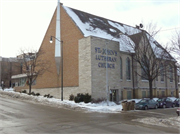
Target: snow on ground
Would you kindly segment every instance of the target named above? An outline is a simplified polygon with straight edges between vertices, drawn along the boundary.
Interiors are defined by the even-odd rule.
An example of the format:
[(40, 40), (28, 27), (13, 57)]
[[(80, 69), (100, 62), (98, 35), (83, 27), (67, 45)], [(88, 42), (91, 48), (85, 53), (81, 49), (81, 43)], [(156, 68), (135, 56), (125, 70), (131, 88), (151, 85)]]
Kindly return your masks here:
[[(46, 98), (42, 96), (35, 96), (29, 95), (22, 93), (17, 92), (13, 92), (13, 89), (5, 89), (4, 91), (0, 90), (0, 95), (4, 95), (9, 96), (13, 98), (17, 98), (21, 100), (26, 100), (34, 102), (39, 102), (41, 104), (46, 104), (51, 106), (60, 107), (64, 106), (68, 108), (79, 109), (77, 108), (82, 109), (88, 112), (93, 112), (110, 113), (120, 113), (118, 112), (122, 111), (122, 105), (117, 105), (116, 103), (112, 102), (108, 102), (108, 106), (107, 107), (107, 102), (105, 101), (102, 102), (97, 104), (91, 103), (86, 103), (82, 102), (80, 103), (76, 103), (73, 101), (65, 100), (61, 101), (60, 99), (52, 98)], [(10, 91), (12, 92), (9, 92)]]
[(150, 117), (139, 119), (134, 119), (131, 121), (136, 121), (141, 122), (147, 124), (159, 126), (168, 127), (172, 127), (179, 128), (180, 124), (180, 116), (176, 117), (178, 116), (174, 117), (170, 117), (165, 119), (160, 118)]
[[(15, 99), (18, 99), (34, 103), (38, 103), (40, 104), (47, 105), (60, 108), (61, 107), (70, 108), (76, 110), (83, 110), (86, 112), (91, 112), (110, 113), (121, 113), (122, 111), (122, 105), (117, 105), (116, 103), (112, 102), (108, 102), (108, 106), (107, 107), (107, 102), (103, 101), (103, 102), (97, 104), (93, 103), (86, 103), (82, 102), (80, 103), (76, 103), (73, 101), (65, 100), (61, 101), (60, 99), (52, 98), (46, 98), (42, 96), (35, 96), (29, 95), (22, 93), (14, 92), (12, 88), (10, 89), (4, 89), (4, 91), (3, 92), (1, 88), (0, 91), (0, 96), (8, 97), (8, 96)], [(131, 121), (136, 121), (141, 122), (147, 124), (155, 125), (159, 126), (170, 127), (174, 127), (179, 128), (180, 124), (180, 115), (179, 117), (175, 116), (176, 117), (169, 117), (161, 119), (161, 118), (148, 117), (139, 119), (135, 119)], [(137, 103), (138, 102), (142, 99), (131, 99), (133, 100)], [(156, 100), (157, 100), (157, 98), (153, 98)], [(174, 99), (174, 97), (171, 98)]]

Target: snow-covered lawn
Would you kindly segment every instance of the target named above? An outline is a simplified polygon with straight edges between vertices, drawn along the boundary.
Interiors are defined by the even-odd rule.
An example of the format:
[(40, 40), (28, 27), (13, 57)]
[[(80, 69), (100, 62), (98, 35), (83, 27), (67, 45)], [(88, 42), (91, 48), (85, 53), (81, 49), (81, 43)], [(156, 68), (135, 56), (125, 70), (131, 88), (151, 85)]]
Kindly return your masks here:
[[(3, 92), (0, 88), (0, 96), (10, 97), (34, 103), (39, 103), (45, 105), (47, 105), (60, 108), (61, 107), (69, 108), (78, 110), (82, 110), (86, 112), (91, 112), (110, 113), (121, 113), (122, 111), (122, 106), (121, 104), (117, 105), (116, 103), (112, 102), (108, 102), (108, 106), (107, 107), (107, 102), (105, 101), (102, 102), (97, 104), (93, 103), (86, 103), (82, 102), (80, 103), (76, 103), (73, 101), (65, 100), (61, 101), (60, 99), (52, 98), (46, 98), (42, 96), (35, 96), (29, 95), (22, 93), (14, 92), (12, 88), (10, 89), (5, 89)], [(170, 126), (173, 127), (179, 128), (180, 124), (180, 115), (179, 117), (175, 116), (176, 117), (167, 117), (166, 119), (162, 119), (150, 117), (132, 120), (132, 121), (136, 121), (141, 122), (148, 124), (161, 126), (168, 127)], [(136, 103), (142, 99), (133, 99)], [(154, 98), (155, 100), (158, 98)], [(171, 98), (174, 99), (174, 97)]]

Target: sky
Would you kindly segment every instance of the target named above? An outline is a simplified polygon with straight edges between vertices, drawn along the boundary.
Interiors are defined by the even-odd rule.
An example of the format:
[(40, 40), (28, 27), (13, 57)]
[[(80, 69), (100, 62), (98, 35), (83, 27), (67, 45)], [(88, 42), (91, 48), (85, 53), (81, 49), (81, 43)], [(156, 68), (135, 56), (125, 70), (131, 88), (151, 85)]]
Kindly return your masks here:
[[(8, 89), (5, 89), (5, 91), (2, 91), (1, 87), (0, 90), (0, 97), (7, 97), (9, 96), (15, 99), (26, 100), (29, 102), (34, 102), (39, 104), (48, 105), (52, 107), (55, 107), (62, 108), (62, 106), (65, 106), (71, 109), (72, 107), (73, 111), (75, 109), (81, 110), (85, 112), (89, 112), (94, 113), (98, 112), (103, 114), (104, 113), (116, 113), (121, 114), (123, 108), (121, 104), (119, 105), (113, 102), (109, 102), (108, 104), (109, 104), (107, 107), (107, 102), (104, 101), (100, 103), (83, 103), (85, 102), (76, 103), (73, 101), (65, 100), (61, 101), (60, 99), (52, 98), (46, 98), (42, 96), (34, 96), (25, 94), (23, 93), (15, 92), (14, 93), (12, 88)], [(132, 121), (140, 122), (146, 124), (161, 126), (166, 127), (173, 127), (178, 128), (180, 125), (180, 115), (179, 117), (175, 116), (171, 117), (168, 116), (165, 118), (148, 117), (133, 119)], [(140, 110), (131, 110), (125, 112), (131, 112), (133, 115), (133, 112), (137, 112)], [(136, 103), (140, 101), (140, 99), (133, 99)], [(173, 100), (176, 98), (172, 97), (170, 98)], [(176, 106), (175, 110), (179, 109)], [(175, 115), (177, 114), (175, 113), (174, 113)], [(153, 98), (156, 99), (158, 98)], [(131, 101), (130, 99), (129, 101)], [(164, 110), (166, 110), (165, 108)]]
[[(57, 5), (57, 0), (0, 0), (0, 56), (7, 57), (15, 57), (21, 53), (19, 53), (20, 49), (29, 49), (38, 50), (41, 44), (53, 14)], [(180, 30), (180, 0), (60, 0), (63, 5), (99, 16), (126, 24), (132, 26), (138, 25), (143, 22), (144, 25), (150, 22), (156, 23), (158, 28), (158, 29), (162, 28), (157, 37), (157, 40), (159, 43), (166, 44), (169, 40), (174, 30), (176, 29)]]

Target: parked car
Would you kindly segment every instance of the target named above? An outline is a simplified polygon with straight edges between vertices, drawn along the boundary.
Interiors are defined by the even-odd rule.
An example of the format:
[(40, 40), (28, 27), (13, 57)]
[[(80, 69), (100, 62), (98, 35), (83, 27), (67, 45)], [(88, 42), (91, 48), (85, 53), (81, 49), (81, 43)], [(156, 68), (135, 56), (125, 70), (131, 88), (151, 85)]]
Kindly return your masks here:
[(175, 107), (175, 103), (172, 101), (173, 100), (167, 97), (163, 97), (165, 98), (160, 98), (156, 101), (159, 103), (159, 107), (161, 108), (174, 107)]
[(177, 98), (174, 102), (176, 107), (179, 107), (180, 105), (180, 98)]
[(135, 109), (142, 109), (146, 110), (152, 108), (158, 109), (156, 108), (158, 108), (158, 104), (155, 100), (147, 98), (145, 98), (143, 99), (137, 103), (135, 105)]

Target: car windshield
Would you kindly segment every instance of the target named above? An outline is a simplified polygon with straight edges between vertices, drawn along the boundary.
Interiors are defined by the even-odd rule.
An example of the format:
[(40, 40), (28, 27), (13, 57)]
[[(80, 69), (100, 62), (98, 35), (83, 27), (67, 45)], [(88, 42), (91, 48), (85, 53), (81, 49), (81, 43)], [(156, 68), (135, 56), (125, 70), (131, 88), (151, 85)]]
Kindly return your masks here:
[(140, 101), (140, 103), (144, 103), (148, 101), (149, 100), (144, 100), (144, 99)]
[(161, 99), (156, 100), (158, 101), (165, 101), (167, 99), (163, 98)]

